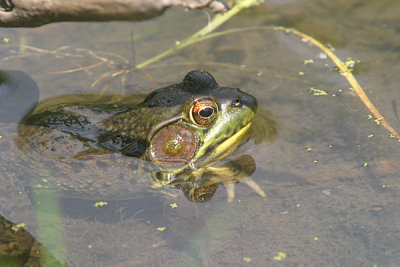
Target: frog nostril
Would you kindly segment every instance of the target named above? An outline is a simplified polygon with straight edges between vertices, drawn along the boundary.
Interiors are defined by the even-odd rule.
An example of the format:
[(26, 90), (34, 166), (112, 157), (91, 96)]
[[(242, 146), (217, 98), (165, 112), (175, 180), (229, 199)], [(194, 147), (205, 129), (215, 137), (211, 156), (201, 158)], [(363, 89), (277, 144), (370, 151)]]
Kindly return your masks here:
[(232, 106), (236, 107), (240, 107), (242, 106), (242, 102), (240, 98), (236, 97), (232, 102)]

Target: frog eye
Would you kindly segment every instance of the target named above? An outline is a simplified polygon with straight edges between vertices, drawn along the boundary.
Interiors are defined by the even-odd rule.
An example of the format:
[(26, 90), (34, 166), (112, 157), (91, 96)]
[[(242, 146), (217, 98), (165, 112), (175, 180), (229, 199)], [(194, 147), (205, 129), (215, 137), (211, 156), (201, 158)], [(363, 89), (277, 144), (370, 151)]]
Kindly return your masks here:
[(200, 99), (194, 102), (194, 103), (191, 108), (190, 113), (190, 117), (191, 121), (198, 125), (203, 126), (207, 126), (211, 125), (216, 121), (218, 114), (218, 107), (216, 103), (212, 100), (207, 98), (203, 98), (205, 99)]

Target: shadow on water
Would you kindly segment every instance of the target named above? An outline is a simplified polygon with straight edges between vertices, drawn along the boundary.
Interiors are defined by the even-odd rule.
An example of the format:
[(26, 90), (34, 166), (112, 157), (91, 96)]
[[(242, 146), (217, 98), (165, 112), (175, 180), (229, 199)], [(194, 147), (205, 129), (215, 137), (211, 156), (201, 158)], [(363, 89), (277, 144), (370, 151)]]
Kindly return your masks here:
[(0, 72), (0, 120), (1, 123), (17, 123), (23, 116), (31, 111), (35, 108), (39, 98), (39, 89), (34, 81), (24, 72), (13, 70), (9, 70)]
[[(60, 74), (48, 74), (96, 64), (96, 60), (89, 56), (69, 57), (64, 54), (36, 54), (28, 50), (24, 56), (0, 61), (0, 67), (24, 70), (40, 85), (41, 99), (60, 95), (101, 92), (113, 95), (146, 94), (152, 89), (179, 81), (190, 69), (207, 69), (224, 85), (242, 88), (256, 97), (261, 109), (269, 109), (280, 124), (275, 142), (240, 147), (241, 152), (252, 157), (256, 166), (251, 178), (267, 193), (265, 202), (242, 183), (237, 184), (235, 200), (228, 205), (223, 186), (219, 187), (211, 200), (204, 203), (189, 203), (183, 194), (174, 194), (179, 190), (160, 190), (137, 199), (103, 200), (107, 205), (94, 207), (96, 201), (67, 198), (60, 200), (65, 257), (71, 265), (125, 265), (222, 266), (241, 266), (248, 263), (257, 266), (280, 264), (287, 266), (362, 266), (366, 265), (395, 266), (400, 262), (400, 254), (397, 245), (400, 239), (400, 190), (398, 180), (398, 156), (400, 147), (383, 128), (368, 117), (368, 112), (335, 67), (322, 52), (297, 37), (281, 32), (262, 31), (228, 35), (208, 40), (189, 47), (142, 72), (130, 72), (122, 84), (122, 76), (106, 79), (90, 87), (102, 74), (121, 70), (122, 65), (103, 65), (89, 70)], [(350, 55), (355, 62), (354, 74), (374, 103), (395, 129), (400, 127), (394, 106), (400, 101), (398, 86), (398, 17), (400, 6), (397, 1), (320, 1), (273, 1), (243, 13), (228, 23), (228, 27), (274, 24), (296, 28), (335, 48), (335, 53), (345, 61)], [(127, 36), (133, 26), (136, 33), (151, 32), (151, 27), (179, 20), (205, 25), (206, 19), (202, 13), (188, 14), (172, 11), (162, 17), (145, 23), (59, 24), (64, 33), (51, 44), (44, 26), (39, 33), (25, 33), (28, 43), (52, 51), (64, 45), (72, 45), (71, 55), (77, 55), (76, 49), (94, 47), (96, 51), (117, 52), (127, 58), (132, 54)], [(139, 39), (135, 45), (138, 61), (146, 59), (162, 51), (159, 44), (182, 40), (192, 33), (194, 25), (187, 24), (177, 31), (167, 31)], [(13, 223), (26, 222), (32, 219), (30, 198), (22, 200), (14, 196), (29, 196), (22, 183), (17, 186), (4, 178), (1, 188), (8, 188), (8, 200), (0, 203), (0, 211), (15, 215)], [(22, 177), (31, 173), (20, 165), (29, 164), (22, 155), (20, 164), (14, 166), (4, 158), (1, 168)], [(13, 151), (12, 142), (5, 142), (7, 125), (1, 125), (0, 151)], [(0, 30), (16, 44), (21, 31)], [(16, 203), (22, 204), (17, 210), (8, 210), (4, 206), (15, 207)], [(51, 217), (46, 211), (38, 209), (38, 215)], [(34, 234), (35, 229), (27, 224), (27, 229)], [(114, 55), (107, 56), (117, 62)], [(323, 91), (325, 95), (314, 94)]]
[[(15, 192), (20, 189), (18, 184), (13, 181), (13, 174), (6, 170), (8, 159), (2, 156), (2, 162), (1, 167), (2, 173), (1, 178), (2, 194), (0, 222), (0, 261), (2, 266), (37, 266), (41, 262), (49, 266), (61, 266), (60, 262), (27, 231), (24, 228), (27, 223), (31, 223), (34, 218), (30, 217), (28, 221), (16, 223), (9, 221), (1, 215), (9, 216), (18, 221), (21, 217), (11, 215), (17, 213), (23, 213), (25, 207), (20, 209), (19, 203), (22, 199), (17, 196), (23, 191)], [(3, 136), (0, 138), (1, 153), (7, 157), (10, 147), (7, 147), (5, 139), (8, 139), (16, 133), (16, 125), (22, 118), (25, 114), (29, 114), (36, 106), (39, 96), (39, 89), (34, 81), (25, 72), (11, 70), (0, 71), (0, 112), (1, 116), (0, 121)], [(13, 209), (15, 211), (7, 212)], [(26, 207), (30, 210), (31, 207)]]

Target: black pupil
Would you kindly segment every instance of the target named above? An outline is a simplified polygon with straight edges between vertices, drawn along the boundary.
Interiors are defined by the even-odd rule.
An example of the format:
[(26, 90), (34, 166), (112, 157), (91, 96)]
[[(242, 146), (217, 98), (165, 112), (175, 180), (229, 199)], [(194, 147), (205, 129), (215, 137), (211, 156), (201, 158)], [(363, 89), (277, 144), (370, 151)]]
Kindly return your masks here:
[(211, 116), (213, 113), (213, 108), (211, 107), (206, 107), (204, 108), (199, 111), (199, 115), (202, 117), (207, 117), (207, 118)]
[(238, 98), (237, 97), (234, 101), (234, 104), (233, 105), (237, 107), (241, 105), (241, 100)]

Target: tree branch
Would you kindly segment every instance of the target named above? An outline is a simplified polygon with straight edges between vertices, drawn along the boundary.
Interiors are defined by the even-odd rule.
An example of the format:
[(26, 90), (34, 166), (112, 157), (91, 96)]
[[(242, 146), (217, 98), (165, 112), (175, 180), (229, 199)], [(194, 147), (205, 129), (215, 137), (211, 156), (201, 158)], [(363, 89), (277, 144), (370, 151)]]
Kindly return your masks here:
[(167, 8), (175, 6), (193, 9), (208, 7), (214, 12), (222, 12), (226, 11), (227, 7), (223, 0), (0, 0), (0, 27), (37, 27), (51, 22), (72, 21), (100, 21), (123, 20), (142, 20), (161, 15)]

